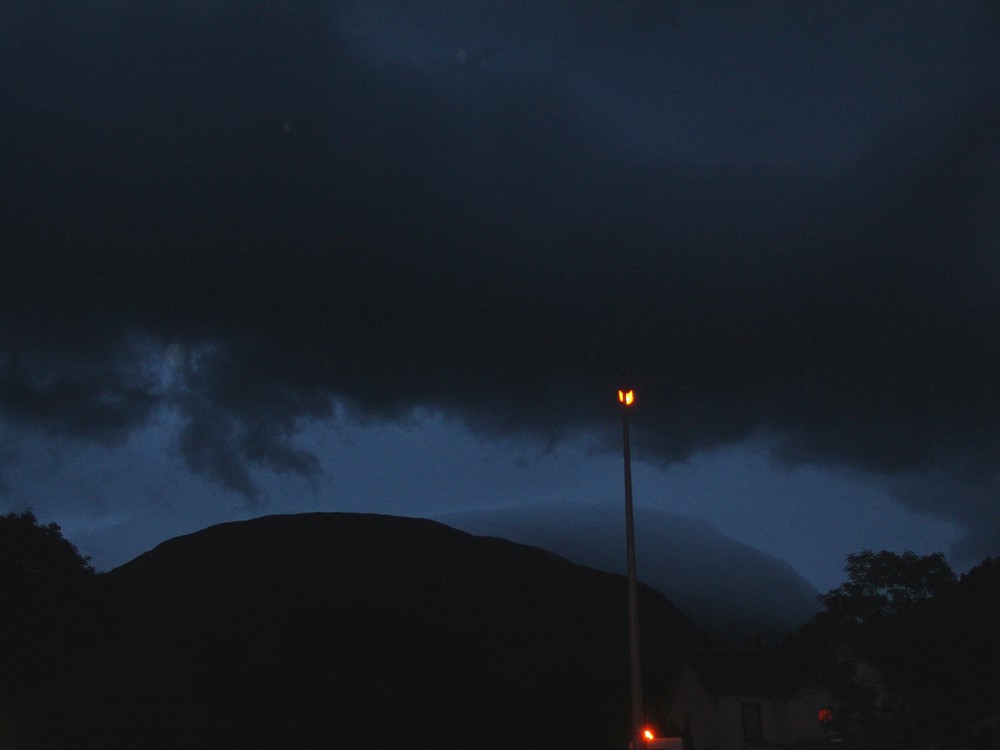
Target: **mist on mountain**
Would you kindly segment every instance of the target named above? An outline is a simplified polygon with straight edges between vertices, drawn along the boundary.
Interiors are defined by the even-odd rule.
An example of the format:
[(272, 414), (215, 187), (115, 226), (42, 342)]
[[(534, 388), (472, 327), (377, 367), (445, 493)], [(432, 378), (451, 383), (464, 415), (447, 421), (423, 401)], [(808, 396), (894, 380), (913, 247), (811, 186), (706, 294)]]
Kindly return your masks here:
[[(635, 508), (638, 579), (664, 594), (695, 622), (722, 642), (739, 645), (746, 640), (775, 643), (818, 612), (817, 591), (787, 562), (724, 535), (706, 521), (647, 507)], [(554, 506), (523, 506), (456, 512), (436, 517), (449, 525), (477, 534), (491, 534), (553, 551), (584, 566), (624, 574), (626, 565), (626, 551), (623, 507), (612, 503)]]

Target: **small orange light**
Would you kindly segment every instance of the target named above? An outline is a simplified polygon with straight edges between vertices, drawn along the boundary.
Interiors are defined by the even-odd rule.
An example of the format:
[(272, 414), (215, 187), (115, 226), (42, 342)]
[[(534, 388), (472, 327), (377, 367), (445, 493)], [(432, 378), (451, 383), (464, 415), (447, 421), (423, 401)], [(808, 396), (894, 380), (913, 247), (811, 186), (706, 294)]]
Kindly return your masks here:
[(654, 733), (651, 729), (647, 728), (643, 731), (644, 740), (649, 741), (655, 739)]
[(631, 389), (626, 391), (624, 390), (619, 390), (618, 395), (620, 403), (628, 406), (632, 404), (634, 400), (634, 393)]

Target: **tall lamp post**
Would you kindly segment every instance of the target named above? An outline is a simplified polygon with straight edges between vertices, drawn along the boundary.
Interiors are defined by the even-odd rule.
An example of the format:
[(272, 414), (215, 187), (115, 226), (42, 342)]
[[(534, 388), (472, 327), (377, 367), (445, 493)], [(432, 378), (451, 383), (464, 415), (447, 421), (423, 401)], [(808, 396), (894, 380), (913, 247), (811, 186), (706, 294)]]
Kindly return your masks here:
[(646, 747), (643, 724), (643, 713), (638, 624), (638, 608), (633, 509), (629, 433), (628, 416), (629, 410), (634, 402), (634, 391), (624, 386), (617, 392), (622, 409), (626, 527), (627, 555), (628, 621), (631, 713), (632, 747), (636, 750), (640, 750)]

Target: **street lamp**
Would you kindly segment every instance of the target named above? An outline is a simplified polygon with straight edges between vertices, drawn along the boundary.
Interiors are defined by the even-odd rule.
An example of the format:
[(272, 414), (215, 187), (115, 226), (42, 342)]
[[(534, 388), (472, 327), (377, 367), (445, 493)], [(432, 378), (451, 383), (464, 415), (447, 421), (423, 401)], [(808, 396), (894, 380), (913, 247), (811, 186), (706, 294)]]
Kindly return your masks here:
[(622, 407), (625, 499), (627, 556), (628, 608), (628, 623), (632, 738), (634, 750), (640, 750), (647, 745), (643, 732), (643, 713), (639, 642), (637, 588), (630, 452), (628, 413), (634, 401), (634, 391), (623, 386), (618, 392), (619, 401)]

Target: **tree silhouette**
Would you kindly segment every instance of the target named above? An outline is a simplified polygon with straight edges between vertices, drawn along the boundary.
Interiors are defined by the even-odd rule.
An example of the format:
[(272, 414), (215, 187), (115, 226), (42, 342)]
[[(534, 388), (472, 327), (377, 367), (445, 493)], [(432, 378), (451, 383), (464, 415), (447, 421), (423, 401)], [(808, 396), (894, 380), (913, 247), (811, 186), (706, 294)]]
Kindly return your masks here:
[(849, 579), (837, 588), (819, 597), (830, 616), (848, 624), (864, 625), (874, 623), (900, 615), (909, 608), (943, 594), (954, 586), (957, 579), (941, 553), (921, 556), (907, 550), (901, 555), (887, 551), (876, 552), (866, 550), (859, 553), (848, 555), (845, 570)]
[(0, 516), (0, 627), (0, 721), (15, 726), (17, 735), (35, 740), (21, 740), (28, 746), (42, 745), (41, 734), (51, 736), (57, 727), (51, 718), (60, 713), (70, 682), (79, 675), (110, 622), (110, 599), (98, 575), (73, 544), (64, 539), (57, 523), (40, 524), (31, 510)]
[(941, 554), (923, 555), (865, 551), (847, 556), (848, 581), (819, 598), (825, 609), (804, 626), (791, 642), (799, 653), (804, 670), (816, 675), (830, 690), (836, 702), (835, 727), (842, 731), (858, 731), (894, 745), (913, 747), (995, 747), (1000, 716), (1000, 659), (996, 635), (1000, 630), (1000, 565), (989, 559), (958, 579)]

